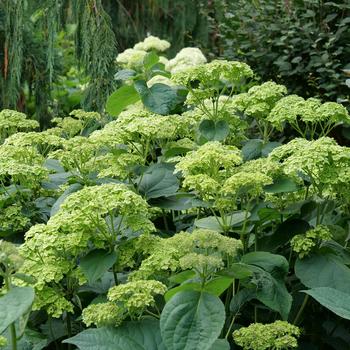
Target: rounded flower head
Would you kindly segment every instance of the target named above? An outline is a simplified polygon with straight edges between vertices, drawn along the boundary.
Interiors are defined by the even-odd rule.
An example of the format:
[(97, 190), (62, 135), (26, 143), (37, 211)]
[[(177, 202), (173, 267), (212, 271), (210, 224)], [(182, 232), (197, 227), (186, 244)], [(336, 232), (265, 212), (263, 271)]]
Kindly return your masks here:
[(323, 241), (332, 240), (332, 235), (328, 227), (323, 225), (320, 225), (315, 228), (307, 231), (305, 234), (299, 234), (293, 237), (290, 243), (293, 251), (297, 253), (300, 259), (301, 259), (310, 254), (310, 253), (314, 248), (319, 246)]
[(333, 102), (327, 102), (323, 104), (318, 99), (312, 98), (305, 100), (301, 97), (296, 95), (289, 95), (279, 100), (271, 111), (267, 119), (269, 121), (278, 129), (282, 130), (285, 123), (286, 122), (290, 123), (299, 133), (301, 131), (298, 123), (298, 119), (307, 124), (311, 125), (315, 125), (317, 124), (322, 126), (321, 134), (324, 136), (331, 130), (331, 127), (340, 122), (350, 122), (350, 117), (346, 108), (340, 104)]
[(118, 55), (116, 59), (116, 62), (126, 68), (138, 68), (142, 66), (144, 57), (145, 57), (147, 53), (145, 50), (133, 49), (126, 49), (126, 50), (119, 54)]
[(295, 139), (284, 145), (277, 147), (270, 153), (269, 158), (275, 161), (279, 161), (283, 170), (286, 174), (296, 175), (300, 174), (309, 179), (312, 183), (313, 189), (318, 191), (319, 195), (328, 186), (349, 182), (349, 169), (350, 152), (348, 148), (340, 146), (332, 139), (327, 137), (323, 137), (314, 141), (310, 141), (300, 138)]
[(143, 278), (147, 278), (162, 271), (175, 271), (182, 268), (187, 269), (195, 266), (195, 264), (200, 262), (202, 267), (207, 265), (214, 269), (221, 267), (224, 263), (226, 256), (234, 257), (242, 247), (241, 241), (230, 237), (226, 237), (215, 231), (200, 229), (196, 229), (191, 233), (181, 232), (169, 238), (160, 238), (155, 241), (149, 252), (150, 256), (142, 261), (139, 271), (138, 270), (131, 276), (132, 279)]
[(169, 42), (165, 40), (162, 40), (157, 37), (151, 35), (146, 38), (145, 38), (143, 42), (138, 42), (140, 43), (135, 44), (134, 49), (136, 50), (140, 50), (149, 51), (154, 50), (159, 52), (163, 52), (165, 51), (171, 46)]
[(25, 114), (14, 110), (5, 109), (0, 112), (0, 142), (4, 140), (6, 137), (11, 135), (19, 131), (27, 131), (35, 129), (39, 127), (39, 123), (35, 120), (29, 120)]
[(297, 326), (292, 325), (285, 321), (276, 321), (276, 322), (269, 324), (254, 323), (247, 327), (243, 327), (233, 332), (233, 336), (235, 343), (242, 347), (245, 350), (261, 350), (274, 349), (278, 350), (294, 348), (298, 347), (297, 339), (300, 335), (300, 330)]
[(162, 283), (158, 281), (152, 280), (138, 280), (129, 282), (112, 287), (109, 291), (107, 296), (109, 300), (115, 302), (119, 305), (123, 305), (127, 309), (129, 313), (134, 313), (140, 311), (142, 312), (144, 309), (155, 304), (154, 295), (163, 295), (167, 291), (167, 287)]
[(226, 180), (223, 186), (222, 191), (224, 195), (231, 195), (235, 197), (240, 197), (255, 198), (262, 194), (264, 186), (272, 184), (273, 180), (270, 176), (264, 174), (257, 171), (251, 173), (243, 172), (238, 172), (236, 173)]
[(222, 60), (215, 60), (209, 63), (196, 66), (177, 73), (173, 75), (172, 79), (178, 84), (190, 87), (192, 82), (197, 81), (200, 89), (213, 86), (220, 81), (223, 81), (227, 83), (233, 83), (238, 82), (244, 78), (253, 77), (253, 72), (249, 66), (243, 62)]
[(165, 66), (166, 70), (167, 70), (174, 74), (175, 73), (186, 70), (188, 68), (206, 63), (207, 61), (206, 57), (203, 54), (199, 48), (190, 47), (186, 47), (179, 51), (175, 57), (167, 62)]
[(287, 90), (285, 86), (277, 84), (271, 81), (272, 82), (266, 82), (261, 85), (255, 86), (249, 89), (248, 93), (242, 95), (243, 99), (242, 100), (244, 107), (245, 113), (256, 118), (266, 118), (269, 114), (271, 110), (275, 105), (277, 101), (281, 99), (287, 92)]
[(187, 153), (185, 157), (176, 165), (176, 172), (181, 171), (185, 177), (191, 175), (206, 174), (216, 180), (221, 178), (223, 173), (230, 173), (233, 169), (235, 167), (242, 162), (240, 152), (236, 147), (224, 145), (217, 141), (211, 141), (213, 142), (208, 142), (201, 146), (196, 150)]
[(126, 316), (124, 308), (119, 307), (116, 303), (112, 302), (103, 303), (91, 304), (83, 310), (82, 315), (83, 322), (89, 327), (93, 324), (97, 326), (97, 327), (110, 326), (116, 327), (120, 325)]

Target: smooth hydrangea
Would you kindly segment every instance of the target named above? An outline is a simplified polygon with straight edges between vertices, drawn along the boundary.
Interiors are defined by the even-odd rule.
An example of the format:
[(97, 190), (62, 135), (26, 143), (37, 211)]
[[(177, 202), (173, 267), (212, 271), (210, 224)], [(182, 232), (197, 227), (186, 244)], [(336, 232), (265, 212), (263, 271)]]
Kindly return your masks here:
[(332, 235), (328, 227), (324, 225), (318, 225), (313, 229), (309, 230), (304, 234), (299, 234), (293, 237), (290, 243), (292, 247), (293, 251), (297, 253), (300, 259), (301, 259), (309, 255), (314, 248), (319, 247), (322, 241), (332, 240)]
[[(147, 278), (162, 271), (176, 271), (182, 268), (186, 269), (191, 268), (196, 268), (196, 270), (207, 267), (213, 270), (223, 266), (226, 256), (235, 257), (242, 246), (241, 241), (236, 239), (224, 236), (215, 231), (201, 229), (197, 229), (191, 233), (181, 232), (169, 238), (159, 238), (152, 242), (148, 257), (142, 261), (140, 269), (131, 275), (131, 279), (135, 280), (140, 279)], [(201, 269), (200, 273), (205, 273)]]
[(134, 49), (137, 50), (149, 51), (154, 50), (154, 51), (163, 52), (165, 51), (171, 46), (169, 42), (165, 40), (160, 39), (157, 37), (150, 35), (141, 42), (138, 43), (134, 45)]
[(349, 180), (349, 167), (350, 153), (348, 148), (340, 146), (332, 139), (327, 137), (323, 137), (314, 141), (310, 141), (300, 138), (295, 139), (284, 145), (277, 147), (270, 153), (269, 158), (275, 161), (279, 161), (284, 172), (289, 175), (301, 175), (308, 178), (316, 192), (322, 196), (325, 190), (329, 189), (333, 186), (347, 183)]
[(199, 82), (199, 89), (206, 89), (215, 86), (218, 82), (223, 81), (226, 83), (236, 83), (240, 81), (244, 78), (253, 77), (253, 72), (249, 66), (243, 62), (222, 60), (213, 60), (212, 62), (196, 66), (174, 74), (173, 73), (172, 80), (178, 84), (191, 88), (191, 83), (195, 81)]
[[(327, 102), (323, 104), (318, 99), (312, 98), (305, 100), (301, 97), (296, 95), (289, 95), (279, 100), (271, 111), (267, 119), (270, 122), (278, 129), (282, 130), (287, 121), (300, 135), (309, 137), (312, 139), (315, 137), (316, 133), (321, 136), (325, 136), (339, 123), (350, 123), (350, 117), (346, 108), (340, 104), (333, 102)], [(301, 121), (304, 125), (300, 123)]]
[(166, 63), (165, 68), (173, 74), (187, 69), (191, 67), (203, 64), (208, 61), (199, 48), (191, 47), (187, 47), (182, 49), (181, 49), (173, 59), (171, 59)]
[(10, 233), (23, 232), (30, 224), (30, 219), (22, 213), (22, 206), (18, 204), (14, 204), (2, 209), (0, 213), (0, 233)]
[(17, 132), (22, 131), (27, 131), (39, 128), (39, 123), (35, 120), (27, 119), (27, 116), (23, 113), (13, 110), (5, 109), (0, 112), (0, 143), (7, 137)]
[(118, 64), (125, 68), (132, 68), (137, 69), (141, 67), (144, 59), (147, 54), (146, 50), (134, 49), (129, 48), (122, 52), (117, 55), (116, 61)]
[(114, 302), (107, 302), (103, 303), (91, 304), (82, 311), (82, 317), (83, 321), (88, 327), (93, 324), (97, 326), (97, 327), (110, 326), (116, 327), (120, 325), (127, 315), (126, 314), (124, 308), (120, 307)]
[[(77, 287), (85, 283), (86, 279), (79, 267), (79, 258), (89, 253), (92, 247), (107, 249), (115, 249), (121, 257), (121, 261), (126, 261), (130, 265), (129, 259), (134, 255), (135, 251), (127, 244), (119, 245), (119, 240), (123, 238), (124, 230), (128, 229), (138, 234), (147, 233), (155, 229), (149, 218), (147, 203), (138, 195), (122, 184), (103, 184), (105, 185), (87, 187), (70, 195), (64, 202), (57, 213), (49, 219), (46, 225), (42, 224), (35, 225), (27, 232), (24, 243), (21, 247), (21, 254), (25, 261), (20, 271), (36, 278), (35, 286), (37, 298), (36, 304), (37, 308), (45, 307), (49, 313), (57, 315), (65, 309), (64, 304), (71, 305), (71, 301), (66, 299), (63, 289), (56, 299), (50, 289), (52, 284), (59, 286), (63, 279), (69, 279), (71, 284)], [(115, 220), (119, 220), (119, 224), (115, 224)], [(126, 255), (123, 248), (127, 250)]]
[(158, 281), (152, 280), (135, 280), (137, 281), (132, 281), (112, 287), (108, 292), (107, 298), (111, 301), (121, 304), (127, 309), (129, 313), (134, 313), (137, 311), (141, 311), (150, 306), (155, 305), (154, 295), (163, 295), (167, 291), (167, 287), (162, 283)]
[(280, 350), (294, 348), (298, 347), (297, 340), (301, 333), (299, 328), (284, 321), (276, 321), (276, 322), (269, 324), (254, 323), (247, 327), (243, 327), (233, 332), (233, 337), (236, 344), (240, 346), (245, 350)]

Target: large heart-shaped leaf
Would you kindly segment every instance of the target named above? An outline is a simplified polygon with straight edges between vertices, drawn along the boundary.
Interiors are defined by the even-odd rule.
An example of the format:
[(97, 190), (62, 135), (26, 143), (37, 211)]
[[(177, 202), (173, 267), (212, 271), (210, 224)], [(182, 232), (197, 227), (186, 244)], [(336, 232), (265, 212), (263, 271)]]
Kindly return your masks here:
[(350, 320), (350, 296), (349, 292), (345, 293), (336, 289), (328, 287), (318, 287), (320, 288), (315, 288), (308, 290), (301, 291), (311, 296), (316, 300), (322, 305), (336, 314), (341, 317)]
[(106, 110), (110, 115), (114, 116), (118, 116), (127, 106), (136, 102), (140, 100), (140, 97), (133, 85), (124, 85), (118, 89), (108, 97), (106, 105)]
[(65, 340), (64, 343), (68, 343), (76, 345), (81, 350), (125, 350), (129, 349), (136, 350), (167, 350), (162, 341), (159, 329), (159, 321), (150, 319), (139, 322), (128, 322), (117, 328), (113, 328), (105, 327), (93, 329), (88, 329), (71, 338)]
[(91, 252), (84, 257), (80, 261), (80, 267), (90, 283), (93, 283), (103, 276), (106, 271), (113, 266), (117, 259), (117, 256), (115, 252), (108, 252), (104, 250), (95, 250)]
[(220, 334), (225, 321), (225, 309), (223, 304), (219, 298), (213, 295), (204, 292), (190, 291), (184, 291), (178, 293), (168, 302), (163, 310), (160, 321), (160, 325), (162, 337), (166, 346), (167, 350), (209, 350)]
[(307, 258), (297, 260), (295, 266), (295, 273), (296, 275), (304, 285), (310, 288), (325, 287), (329, 287), (348, 293), (350, 289), (350, 270), (336, 255), (330, 254), (323, 255), (314, 255)]
[(279, 312), (283, 319), (286, 320), (288, 317), (291, 308), (292, 302), (292, 296), (289, 294), (284, 282), (282, 279), (276, 278), (266, 271), (256, 266), (252, 265), (251, 264), (251, 268), (254, 273), (254, 278), (250, 281), (256, 285), (256, 293), (255, 297), (264, 304), (273, 310)]
[(229, 131), (230, 131), (228, 123), (226, 121), (222, 120), (216, 122), (212, 120), (204, 120), (200, 123), (199, 127), (199, 131), (201, 136), (203, 137), (208, 141), (222, 141), (229, 135)]
[(186, 98), (186, 94), (183, 88), (177, 87), (172, 87), (165, 84), (159, 83), (154, 84), (153, 86), (149, 88), (144, 80), (137, 80), (134, 85), (136, 90), (140, 96), (143, 103), (146, 108), (152, 112), (163, 115), (167, 115), (173, 113), (179, 105), (180, 105), (184, 102)]
[(179, 187), (179, 181), (175, 175), (173, 174), (174, 170), (173, 166), (169, 164), (158, 163), (152, 165), (141, 175), (138, 186), (140, 193), (144, 195), (148, 199), (161, 197), (166, 196), (174, 195), (177, 191)]
[(10, 291), (0, 298), (0, 334), (5, 331), (7, 327), (14, 322), (29, 310), (34, 300), (34, 291), (32, 287), (14, 287)]
[(242, 258), (241, 262), (245, 264), (254, 265), (260, 267), (271, 274), (274, 277), (283, 279), (288, 272), (289, 266), (288, 262), (284, 256), (275, 254), (272, 254), (268, 252), (256, 251), (258, 252), (252, 252), (245, 254)]

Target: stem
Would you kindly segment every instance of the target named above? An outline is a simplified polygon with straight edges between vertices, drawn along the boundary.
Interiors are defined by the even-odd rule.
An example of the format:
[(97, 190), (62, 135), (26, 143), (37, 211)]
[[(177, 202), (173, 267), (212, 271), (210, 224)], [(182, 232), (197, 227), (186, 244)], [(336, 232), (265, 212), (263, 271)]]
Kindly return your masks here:
[[(68, 311), (66, 314), (66, 323), (68, 335), (69, 338), (73, 337), (72, 336), (72, 327), (70, 314)], [(68, 344), (68, 349), (70, 350), (71, 348), (71, 344)]]
[(232, 318), (232, 319), (227, 332), (225, 336), (225, 339), (227, 339), (231, 331), (234, 324), (235, 319), (236, 315), (235, 314)]
[[(17, 337), (16, 333), (15, 322), (14, 322), (10, 324), (10, 330), (11, 346), (12, 350), (17, 350)], [(5, 277), (5, 287), (8, 292), (10, 291), (11, 287), (10, 279), (8, 275), (6, 276)]]
[(307, 293), (304, 298), (303, 302), (294, 320), (293, 324), (296, 325), (297, 325), (306, 305), (309, 298), (309, 296)]
[(119, 283), (117, 273), (115, 269), (115, 263), (112, 267), (113, 276), (116, 287)]

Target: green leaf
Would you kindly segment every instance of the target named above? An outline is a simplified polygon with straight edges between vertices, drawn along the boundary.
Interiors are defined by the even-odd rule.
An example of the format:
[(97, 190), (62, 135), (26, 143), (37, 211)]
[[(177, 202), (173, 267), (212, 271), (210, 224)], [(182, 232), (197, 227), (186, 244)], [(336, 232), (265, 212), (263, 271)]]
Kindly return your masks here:
[(350, 269), (342, 263), (341, 259), (332, 254), (327, 254), (323, 255), (313, 255), (307, 258), (297, 260), (295, 264), (295, 274), (305, 286), (310, 288), (327, 287), (333, 288), (346, 293), (350, 290)]
[(213, 216), (210, 216), (208, 217), (195, 220), (194, 225), (197, 227), (212, 230), (219, 232), (223, 232), (224, 231), (223, 228), (217, 218)]
[(213, 279), (206, 283), (203, 290), (209, 293), (214, 295), (219, 296), (232, 285), (233, 281), (233, 278), (225, 276), (221, 277), (218, 277)]
[(187, 291), (199, 291), (199, 293), (202, 289), (202, 287), (200, 283), (185, 283), (181, 285), (170, 289), (165, 293), (164, 298), (167, 303), (173, 296), (180, 292)]
[(318, 287), (320, 288), (315, 288), (308, 290), (301, 291), (311, 296), (316, 300), (322, 305), (333, 312), (337, 315), (350, 321), (350, 296), (349, 292), (345, 293), (336, 289), (328, 287)]
[(252, 160), (260, 157), (263, 145), (263, 140), (259, 139), (251, 139), (245, 143), (241, 150), (244, 162), (245, 161)]
[(7, 327), (21, 317), (25, 313), (29, 310), (34, 300), (34, 289), (31, 287), (15, 287), (5, 294), (4, 296), (0, 297), (0, 334), (5, 331)]
[(184, 282), (189, 279), (193, 278), (196, 274), (193, 270), (186, 270), (188, 271), (183, 271), (174, 275), (173, 275), (169, 278), (169, 282), (170, 281), (174, 283), (178, 283), (179, 284)]
[(165, 306), (161, 315), (160, 324), (161, 332), (163, 340), (166, 346), (167, 350), (209, 350), (220, 334), (225, 321), (225, 309), (223, 304), (219, 298), (213, 295), (204, 292), (188, 291), (183, 291), (175, 295)]
[(60, 208), (61, 205), (69, 195), (80, 190), (83, 186), (82, 185), (78, 183), (73, 183), (75, 184), (70, 185), (56, 201), (52, 207), (51, 209), (50, 216), (52, 216), (56, 214)]
[(65, 340), (62, 342), (76, 345), (81, 350), (125, 350), (129, 349), (136, 350), (167, 350), (162, 341), (159, 329), (159, 322), (152, 319), (145, 319), (140, 322), (128, 322), (117, 328), (111, 328), (105, 327), (92, 329), (88, 329), (71, 338)]
[(230, 350), (230, 346), (229, 342), (225, 339), (217, 339), (214, 343), (210, 349), (211, 350)]
[(162, 115), (168, 115), (175, 111), (178, 106), (182, 104), (186, 100), (186, 95), (183, 89), (179, 87), (173, 87), (160, 83), (155, 83), (152, 87), (148, 88), (146, 82), (143, 80), (137, 80), (134, 85), (137, 92), (138, 92), (145, 107), (152, 112)]
[(113, 116), (118, 116), (127, 106), (136, 102), (141, 99), (133, 85), (124, 85), (118, 89), (108, 97), (106, 105), (106, 112)]
[(115, 252), (108, 252), (104, 250), (94, 250), (88, 254), (80, 260), (80, 267), (90, 283), (93, 283), (103, 276), (106, 271), (113, 266), (117, 259), (117, 256)]
[(230, 304), (230, 310), (233, 314), (237, 314), (246, 302), (248, 302), (256, 297), (255, 292), (254, 290), (245, 288), (241, 290), (236, 294), (232, 297)]
[(291, 218), (285, 221), (278, 226), (275, 232), (271, 235), (264, 237), (264, 239), (259, 241), (259, 248), (262, 250), (268, 250), (272, 251), (283, 245), (287, 244), (294, 235), (298, 234), (302, 234), (309, 230), (310, 226), (308, 222), (304, 220)]
[(201, 205), (196, 205), (194, 202), (195, 196), (191, 194), (179, 194), (179, 193), (172, 196), (170, 196), (154, 199), (148, 202), (153, 206), (155, 206), (163, 209), (174, 210), (185, 210)]
[(144, 58), (143, 61), (144, 68), (147, 70), (151, 69), (153, 66), (159, 62), (159, 57), (154, 51), (150, 51), (152, 52), (147, 53)]
[[(220, 232), (224, 232), (224, 224), (223, 220), (219, 217), (217, 218), (214, 216), (208, 216), (210, 217), (203, 218), (196, 220), (195, 220), (194, 224), (196, 227), (208, 229), (213, 230)], [(229, 228), (230, 227), (235, 226), (244, 222), (246, 215), (245, 211), (237, 211), (225, 217), (225, 220)], [(249, 213), (247, 217), (251, 216), (250, 215)]]
[(128, 80), (136, 75), (136, 71), (129, 69), (122, 69), (124, 70), (120, 70), (114, 75), (115, 80), (119, 81), (123, 81)]
[(255, 252), (248, 253), (243, 256), (241, 260), (242, 263), (250, 265), (254, 265), (259, 267), (270, 273), (274, 277), (283, 279), (288, 272), (289, 266), (288, 262), (284, 256), (273, 254), (266, 252), (259, 251)]
[(254, 275), (251, 281), (256, 287), (256, 298), (264, 304), (273, 310), (279, 312), (283, 319), (286, 320), (288, 317), (291, 307), (292, 301), (292, 297), (288, 292), (285, 285), (283, 280), (275, 278), (268, 272), (256, 266), (251, 265)]
[(226, 121), (222, 120), (216, 122), (212, 120), (204, 120), (200, 123), (199, 127), (199, 131), (201, 135), (202, 136), (208, 141), (222, 141), (229, 135), (229, 131), (230, 131), (228, 123)]
[(179, 181), (173, 173), (174, 169), (172, 165), (162, 163), (158, 163), (150, 166), (143, 174), (140, 179), (139, 185), (139, 189), (140, 193), (144, 195), (148, 199), (161, 197), (166, 196), (174, 195), (177, 191), (179, 187)]
[(277, 147), (278, 147), (283, 144), (279, 142), (268, 142), (262, 147), (261, 154), (262, 157), (267, 157), (271, 151)]
[(225, 269), (220, 271), (219, 274), (220, 275), (228, 276), (237, 279), (244, 279), (251, 276), (252, 272), (249, 266), (245, 264), (241, 263), (234, 263), (229, 267)]
[(275, 193), (273, 194), (280, 193), (285, 193), (294, 192), (299, 190), (299, 185), (291, 179), (285, 176), (281, 176), (275, 180), (273, 184), (265, 186), (264, 190), (268, 193)]

